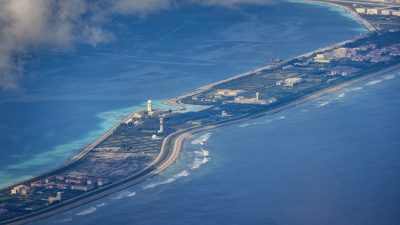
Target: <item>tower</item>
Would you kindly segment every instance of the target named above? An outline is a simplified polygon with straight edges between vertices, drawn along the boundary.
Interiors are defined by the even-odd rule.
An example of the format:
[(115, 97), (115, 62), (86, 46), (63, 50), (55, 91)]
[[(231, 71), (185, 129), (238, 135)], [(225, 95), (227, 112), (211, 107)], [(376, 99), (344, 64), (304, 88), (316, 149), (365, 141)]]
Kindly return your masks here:
[(152, 100), (148, 100), (147, 103), (147, 112), (150, 116), (151, 115), (153, 114), (152, 105)]
[(259, 101), (260, 100), (260, 96), (259, 92), (256, 92), (256, 101)]
[(163, 133), (164, 131), (164, 117), (160, 116), (160, 127), (158, 133)]

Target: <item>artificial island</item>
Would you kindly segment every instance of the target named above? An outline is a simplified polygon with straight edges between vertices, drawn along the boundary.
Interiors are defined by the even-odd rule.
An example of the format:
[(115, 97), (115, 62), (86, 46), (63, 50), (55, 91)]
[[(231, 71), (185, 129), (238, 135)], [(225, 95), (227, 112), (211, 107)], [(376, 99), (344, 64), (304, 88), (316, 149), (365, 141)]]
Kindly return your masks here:
[[(343, 7), (354, 15), (369, 29), (368, 33), (350, 40), (287, 60), (273, 60), (270, 65), (202, 87), (191, 93), (166, 101), (166, 105), (172, 105), (170, 110), (154, 109), (152, 101), (148, 100), (146, 109), (131, 114), (77, 154), (61, 167), (40, 175), (0, 189), (0, 224), (23, 224), (57, 214), (139, 183), (159, 174), (173, 164), (179, 157), (185, 139), (194, 134), (220, 126), (224, 126), (280, 111), (382, 74), (392, 73), (400, 69), (400, 5), (394, 2), (390, 3), (382, 1), (351, 1), (329, 0), (320, 2), (325, 2)], [(191, 105), (202, 106), (200, 111), (182, 111), (181, 108)]]

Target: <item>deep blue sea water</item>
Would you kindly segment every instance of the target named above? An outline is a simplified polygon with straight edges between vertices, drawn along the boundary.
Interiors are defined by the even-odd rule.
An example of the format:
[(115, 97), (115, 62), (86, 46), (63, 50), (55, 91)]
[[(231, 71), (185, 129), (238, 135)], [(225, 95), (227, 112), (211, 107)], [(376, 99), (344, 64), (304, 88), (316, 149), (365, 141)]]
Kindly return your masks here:
[(263, 7), (248, 6), (235, 9), (186, 5), (142, 18), (118, 17), (107, 29), (114, 33), (115, 41), (95, 47), (79, 46), (69, 52), (44, 51), (33, 54), (26, 64), (20, 91), (0, 94), (0, 185), (8, 184), (16, 180), (34, 175), (59, 165), (118, 121), (121, 117), (137, 107), (143, 107), (143, 103), (148, 99), (159, 100), (173, 97), (193, 90), (203, 85), (268, 64), (272, 57), (288, 58), (353, 37), (361, 32), (365, 32), (357, 22), (336, 9), (320, 5), (282, 2)]
[[(141, 225), (158, 224), (177, 225), (200, 224), (226, 225), (235, 224), (279, 224), (308, 225), (312, 224), (339, 225), (359, 225), (398, 224), (400, 220), (400, 144), (399, 140), (400, 128), (400, 71), (364, 82), (341, 91), (276, 114), (239, 124), (196, 135), (187, 141), (181, 159), (170, 169), (163, 174), (140, 185), (35, 224), (135, 224)], [(205, 140), (203, 147), (195, 144), (194, 140)]]
[[(400, 167), (399, 163), (400, 99), (400, 74), (389, 74), (280, 113), (245, 123), (227, 127), (194, 136), (187, 141), (181, 159), (165, 173), (142, 184), (34, 224), (183, 224), (297, 224), (400, 224)], [(131, 110), (143, 106), (143, 102), (149, 98), (160, 100), (181, 94), (213, 81), (266, 64), (271, 57), (287, 58), (350, 38), (363, 31), (357, 22), (337, 10), (319, 5), (284, 2), (260, 8), (250, 7), (231, 9), (187, 6), (139, 20), (124, 18), (110, 28), (117, 34), (114, 42), (94, 48), (80, 47), (71, 53), (42, 53), (37, 55), (28, 66), (23, 91), (0, 98), (0, 183), (4, 184), (44, 171), (61, 163)], [(208, 139), (202, 149), (191, 142), (198, 138)]]

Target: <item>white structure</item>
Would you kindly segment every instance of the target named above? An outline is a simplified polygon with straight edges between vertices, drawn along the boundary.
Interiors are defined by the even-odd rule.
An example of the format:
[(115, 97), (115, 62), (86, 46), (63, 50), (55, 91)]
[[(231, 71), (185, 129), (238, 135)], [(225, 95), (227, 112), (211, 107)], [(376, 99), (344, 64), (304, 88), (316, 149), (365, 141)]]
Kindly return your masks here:
[(48, 201), (51, 205), (53, 202), (60, 201), (62, 200), (61, 192), (57, 192), (57, 193), (56, 197), (49, 196), (48, 199)]
[(378, 9), (374, 8), (368, 8), (366, 14), (371, 15), (378, 15)]
[(301, 78), (297, 77), (292, 77), (294, 78), (289, 78), (285, 80), (285, 86), (291, 86), (289, 87), (294, 86), (295, 86), (295, 85), (300, 83), (302, 80)]
[(158, 133), (163, 133), (164, 131), (164, 117), (161, 116), (160, 119), (160, 127)]
[(364, 8), (356, 8), (355, 11), (360, 14), (365, 14), (366, 13), (366, 9)]
[(31, 192), (31, 188), (25, 185), (19, 185), (15, 187), (11, 190), (11, 194), (18, 195), (16, 194), (20, 195), (24, 195), (25, 196), (30, 194)]
[(159, 140), (160, 138), (156, 135), (152, 135), (151, 139), (154, 140)]
[(260, 100), (260, 96), (259, 92), (256, 92), (256, 101), (259, 101)]
[(392, 13), (393, 16), (400, 16), (400, 10), (393, 10)]
[(152, 104), (152, 100), (148, 100), (147, 103), (147, 113), (150, 115), (154, 114), (153, 113)]

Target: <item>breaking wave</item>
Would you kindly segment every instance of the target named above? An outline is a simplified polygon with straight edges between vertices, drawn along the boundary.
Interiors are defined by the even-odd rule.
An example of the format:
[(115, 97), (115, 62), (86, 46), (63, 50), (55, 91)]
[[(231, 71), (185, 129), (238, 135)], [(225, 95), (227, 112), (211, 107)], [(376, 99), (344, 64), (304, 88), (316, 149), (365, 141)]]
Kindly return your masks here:
[(196, 145), (197, 145), (201, 144), (205, 142), (211, 137), (211, 133), (207, 133), (203, 135), (196, 139), (191, 142), (191, 144)]
[(318, 106), (317, 104), (318, 109), (319, 107), (323, 107), (331, 103), (331, 101), (327, 101), (322, 103), (321, 102)]
[(128, 197), (132, 197), (136, 195), (136, 192), (130, 192), (125, 195)]
[(355, 91), (356, 91), (364, 89), (361, 87), (355, 87), (350, 90)]
[(202, 150), (196, 151), (193, 152), (198, 156), (204, 156), (205, 157), (209, 155), (209, 151), (201, 149)]
[(110, 199), (114, 200), (118, 200), (123, 198), (126, 197), (131, 197), (136, 195), (136, 192), (131, 192), (127, 191), (127, 192), (120, 193), (115, 196), (110, 198)]
[(74, 215), (78, 216), (81, 216), (90, 214), (94, 213), (97, 209), (96, 207), (90, 207), (90, 208), (83, 210), (80, 212)]
[(346, 94), (344, 93), (342, 93), (337, 96), (338, 98), (342, 98), (346, 96)]
[(192, 164), (191, 167), (191, 169), (196, 169), (200, 168), (203, 164), (207, 163), (210, 159), (210, 158), (205, 157), (203, 158), (195, 158), (195, 159)]
[(258, 125), (268, 124), (274, 121), (285, 119), (286, 119), (286, 116), (282, 116), (284, 115), (280, 116), (274, 119), (269, 119), (264, 121), (252, 123), (249, 123), (238, 125), (240, 127), (245, 127), (249, 126)]
[(106, 205), (106, 203), (102, 203), (95, 206), (99, 207), (102, 207)]
[(389, 75), (385, 75), (384, 78), (385, 80), (389, 80), (397, 78), (396, 77), (396, 75), (395, 74), (391, 74)]
[(365, 85), (374, 85), (378, 84), (382, 82), (382, 80), (374, 80), (369, 82)]
[(175, 178), (186, 177), (190, 175), (191, 174), (187, 171), (185, 170), (180, 173), (174, 176)]
[(168, 178), (167, 180), (158, 182), (154, 182), (144, 186), (143, 187), (142, 189), (145, 190), (149, 189), (154, 188), (161, 185), (169, 184), (176, 181), (176, 178)]
[(57, 220), (59, 221), (55, 221), (52, 223), (58, 224), (59, 223), (63, 223), (67, 222), (72, 221), (72, 218), (65, 218), (67, 219)]

